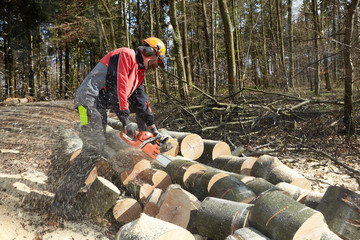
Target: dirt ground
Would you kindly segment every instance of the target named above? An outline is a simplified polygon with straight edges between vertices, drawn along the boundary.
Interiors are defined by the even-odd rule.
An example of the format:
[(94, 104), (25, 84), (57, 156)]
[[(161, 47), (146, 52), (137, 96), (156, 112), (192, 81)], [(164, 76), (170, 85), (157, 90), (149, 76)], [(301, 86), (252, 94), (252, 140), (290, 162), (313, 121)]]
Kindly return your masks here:
[[(53, 101), (49, 102), (38, 102), (12, 106), (0, 106), (0, 229), (0, 240), (19, 239), (114, 239), (114, 234), (117, 230), (109, 223), (103, 223), (99, 224), (88, 222), (53, 221), (48, 218), (46, 209), (30, 207), (24, 203), (26, 195), (31, 191), (38, 191), (45, 192), (51, 196), (53, 192), (53, 187), (47, 185), (47, 172), (54, 159), (53, 155), (56, 144), (54, 133), (57, 127), (61, 125), (66, 128), (73, 128), (78, 119), (77, 113), (73, 108), (73, 101)], [(274, 153), (282, 161), (312, 181), (314, 191), (324, 192), (330, 184), (343, 186), (359, 193), (359, 185), (354, 176), (350, 176), (348, 172), (342, 167), (334, 164), (327, 158), (288, 152)], [(169, 120), (169, 112), (164, 112), (162, 108), (157, 114), (155, 105), (154, 111), (158, 120), (160, 127), (170, 127), (172, 131), (178, 125), (173, 122), (181, 116), (174, 116)], [(359, 155), (358, 140), (354, 139), (356, 152), (348, 155), (348, 164), (353, 168), (359, 170)], [(248, 139), (243, 141), (245, 147), (257, 150), (259, 146), (265, 144), (260, 135), (257, 141)], [(264, 146), (261, 150), (267, 149)]]

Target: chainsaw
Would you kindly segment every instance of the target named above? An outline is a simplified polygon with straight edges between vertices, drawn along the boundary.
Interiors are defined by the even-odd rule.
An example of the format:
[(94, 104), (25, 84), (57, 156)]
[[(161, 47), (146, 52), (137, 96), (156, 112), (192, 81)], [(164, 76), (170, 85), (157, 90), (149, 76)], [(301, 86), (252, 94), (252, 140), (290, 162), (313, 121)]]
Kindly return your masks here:
[(120, 137), (130, 146), (132, 146), (138, 148), (143, 152), (145, 156), (155, 160), (159, 163), (164, 167), (165, 167), (172, 161), (160, 153), (163, 146), (166, 146), (168, 138), (163, 139), (162, 140), (160, 135), (154, 137), (152, 133), (145, 131), (136, 131), (135, 135), (132, 139), (124, 133), (123, 129), (120, 134)]

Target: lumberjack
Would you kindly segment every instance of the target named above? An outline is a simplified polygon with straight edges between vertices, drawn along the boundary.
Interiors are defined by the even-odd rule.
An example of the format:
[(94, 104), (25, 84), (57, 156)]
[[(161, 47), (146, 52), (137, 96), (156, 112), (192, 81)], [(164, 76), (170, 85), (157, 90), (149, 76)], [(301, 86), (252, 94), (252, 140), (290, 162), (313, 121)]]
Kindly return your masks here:
[[(138, 129), (143, 131), (148, 130), (155, 136), (159, 136), (159, 133), (154, 123), (154, 117), (151, 111), (148, 99), (145, 93), (143, 83), (145, 74), (145, 70), (157, 68), (159, 66), (164, 67), (164, 58), (166, 50), (165, 44), (159, 39), (155, 37), (150, 37), (142, 41), (143, 45), (134, 50), (127, 48), (120, 48), (112, 51), (105, 55), (86, 77), (76, 92), (75, 101), (75, 106), (78, 110), (80, 118), (81, 124), (80, 136), (83, 142), (83, 147), (81, 153), (73, 162), (70, 168), (66, 173), (59, 188), (57, 189), (54, 201), (49, 210), (51, 214), (59, 216), (68, 219), (74, 219), (82, 217), (78, 209), (75, 197), (98, 160), (103, 156), (105, 141), (105, 137), (104, 133), (107, 121), (107, 110), (110, 109), (115, 112), (124, 127), (125, 133), (129, 136), (134, 136)], [(131, 112), (136, 114), (136, 123), (130, 121), (129, 116)]]

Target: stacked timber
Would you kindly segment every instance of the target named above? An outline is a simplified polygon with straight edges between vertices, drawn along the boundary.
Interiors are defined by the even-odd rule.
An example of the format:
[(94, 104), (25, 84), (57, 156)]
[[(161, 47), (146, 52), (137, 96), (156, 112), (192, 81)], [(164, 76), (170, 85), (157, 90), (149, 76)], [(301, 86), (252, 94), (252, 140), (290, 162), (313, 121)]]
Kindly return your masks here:
[[(166, 131), (178, 145), (165, 154), (172, 160), (166, 167), (158, 168), (154, 162), (148, 159), (137, 149), (129, 148), (119, 137), (120, 130), (108, 127), (106, 147), (111, 150), (107, 161), (99, 161), (84, 184), (82, 211), (92, 217), (111, 217), (122, 225), (117, 234), (117, 239), (197, 239), (202, 237), (214, 240), (250, 239), (254, 240), (285, 239), (339, 240), (339, 236), (344, 239), (359, 239), (359, 195), (347, 189), (331, 186), (325, 194), (311, 191), (310, 182), (300, 174), (289, 168), (276, 157), (265, 155), (258, 158), (231, 156), (228, 146), (223, 142), (203, 139), (197, 134)], [(73, 158), (82, 151), (78, 148), (71, 150)], [(112, 126), (118, 127), (117, 122), (111, 122)]]

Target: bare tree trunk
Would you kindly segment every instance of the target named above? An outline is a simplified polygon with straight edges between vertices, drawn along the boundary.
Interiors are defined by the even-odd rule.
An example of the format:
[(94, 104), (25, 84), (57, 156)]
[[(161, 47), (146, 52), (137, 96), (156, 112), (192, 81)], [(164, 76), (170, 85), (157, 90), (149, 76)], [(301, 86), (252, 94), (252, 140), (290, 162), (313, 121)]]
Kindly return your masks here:
[(187, 20), (186, 5), (186, 1), (182, 1), (183, 20), (183, 32), (182, 36), (183, 40), (183, 45), (184, 61), (185, 65), (186, 77), (188, 84), (191, 85), (192, 83), (192, 75), (190, 59), (188, 43), (188, 32), (187, 27), (188, 29)]
[(292, 19), (292, 10), (293, 0), (288, 0), (288, 6), (287, 10), (288, 14), (288, 24), (289, 52), (289, 73), (288, 75), (290, 87), (292, 87), (295, 89), (294, 69), (294, 60), (293, 45), (294, 37)]
[(353, 67), (351, 55), (351, 44), (353, 28), (354, 16), (360, 1), (360, 0), (353, 0), (348, 4), (348, 8), (345, 17), (345, 25), (344, 46), (344, 50), (343, 54), (344, 58), (345, 74), (345, 79), (344, 108), (344, 123), (346, 130), (347, 135), (353, 135), (355, 132), (355, 128), (353, 118), (353, 105), (352, 101), (353, 81)]
[(225, 37), (226, 46), (228, 75), (228, 86), (229, 94), (231, 95), (235, 93), (236, 89), (236, 64), (235, 60), (234, 39), (232, 29), (233, 31), (233, 29), (226, 0), (218, 0), (219, 7), (224, 27)]
[(36, 94), (35, 82), (34, 75), (34, 41), (32, 33), (30, 33), (30, 47), (29, 62), (29, 66), (28, 81), (29, 85), (28, 83), (29, 88), (30, 96), (35, 96)]
[(210, 92), (213, 96), (216, 92), (217, 86), (216, 65), (216, 49), (215, 34), (216, 30), (215, 25), (215, 8), (216, 0), (212, 0), (211, 3), (211, 45), (212, 57), (211, 77), (210, 88)]
[(130, 47), (130, 42), (128, 30), (127, 17), (127, 1), (129, 0), (124, 0), (123, 3), (124, 4), (123, 7), (123, 14), (124, 20), (123, 18), (124, 24), (124, 26), (126, 38), (126, 46), (129, 47)]
[(280, 61), (280, 65), (281, 73), (285, 75), (285, 88), (287, 92), (289, 89), (289, 84), (288, 77), (286, 77), (285, 58), (284, 41), (282, 29), (283, 29), (282, 23), (281, 18), (282, 20), (282, 16), (280, 11), (282, 2), (278, 0), (276, 0), (276, 6), (277, 24), (278, 38), (278, 42), (280, 49), (279, 48)]
[(113, 23), (113, 17), (111, 12), (108, 6), (109, 3), (105, 0), (101, 0), (104, 8), (105, 9), (109, 19), (110, 36), (109, 38), (110, 42), (110, 46), (112, 49), (116, 49), (115, 33)]
[(264, 0), (262, 0), (260, 1), (261, 7), (261, 14), (262, 24), (261, 28), (263, 41), (263, 50), (262, 48), (263, 54), (262, 52), (263, 60), (263, 83), (266, 89), (267, 88), (269, 87), (269, 78), (268, 80), (269, 74), (268, 60), (267, 47), (267, 39), (265, 25), (265, 21), (264, 6), (265, 8)]
[(65, 50), (65, 84), (65, 99), (67, 99), (69, 97), (70, 93), (70, 85), (71, 87), (70, 78), (70, 48), (69, 43), (66, 43)]
[[(170, 0), (170, 21), (173, 28), (172, 35), (173, 33), (174, 43), (175, 53), (178, 71), (178, 75), (180, 79), (179, 82), (178, 81), (180, 95), (183, 100), (187, 98), (188, 96), (188, 89), (186, 75), (185, 66), (182, 48), (181, 38), (180, 34), (179, 27), (176, 17), (177, 16), (176, 11), (176, 0)], [(181, 79), (184, 79), (183, 82)]]
[(314, 82), (314, 93), (316, 96), (320, 94), (320, 81), (321, 83), (320, 74), (320, 53), (319, 44), (320, 34), (319, 17), (318, 13), (317, 0), (312, 0), (312, 12), (313, 16), (314, 34), (315, 62), (315, 70), (316, 72)]
[(210, 77), (211, 61), (211, 52), (212, 54), (211, 47), (210, 30), (211, 28), (209, 22), (209, 18), (207, 12), (207, 5), (208, 5), (206, 0), (202, 0), (202, 12), (204, 20), (203, 29), (204, 27), (205, 39), (205, 64), (204, 64), (206, 69), (202, 72), (204, 72), (204, 83), (206, 91), (211, 89), (210, 81), (211, 75)]

